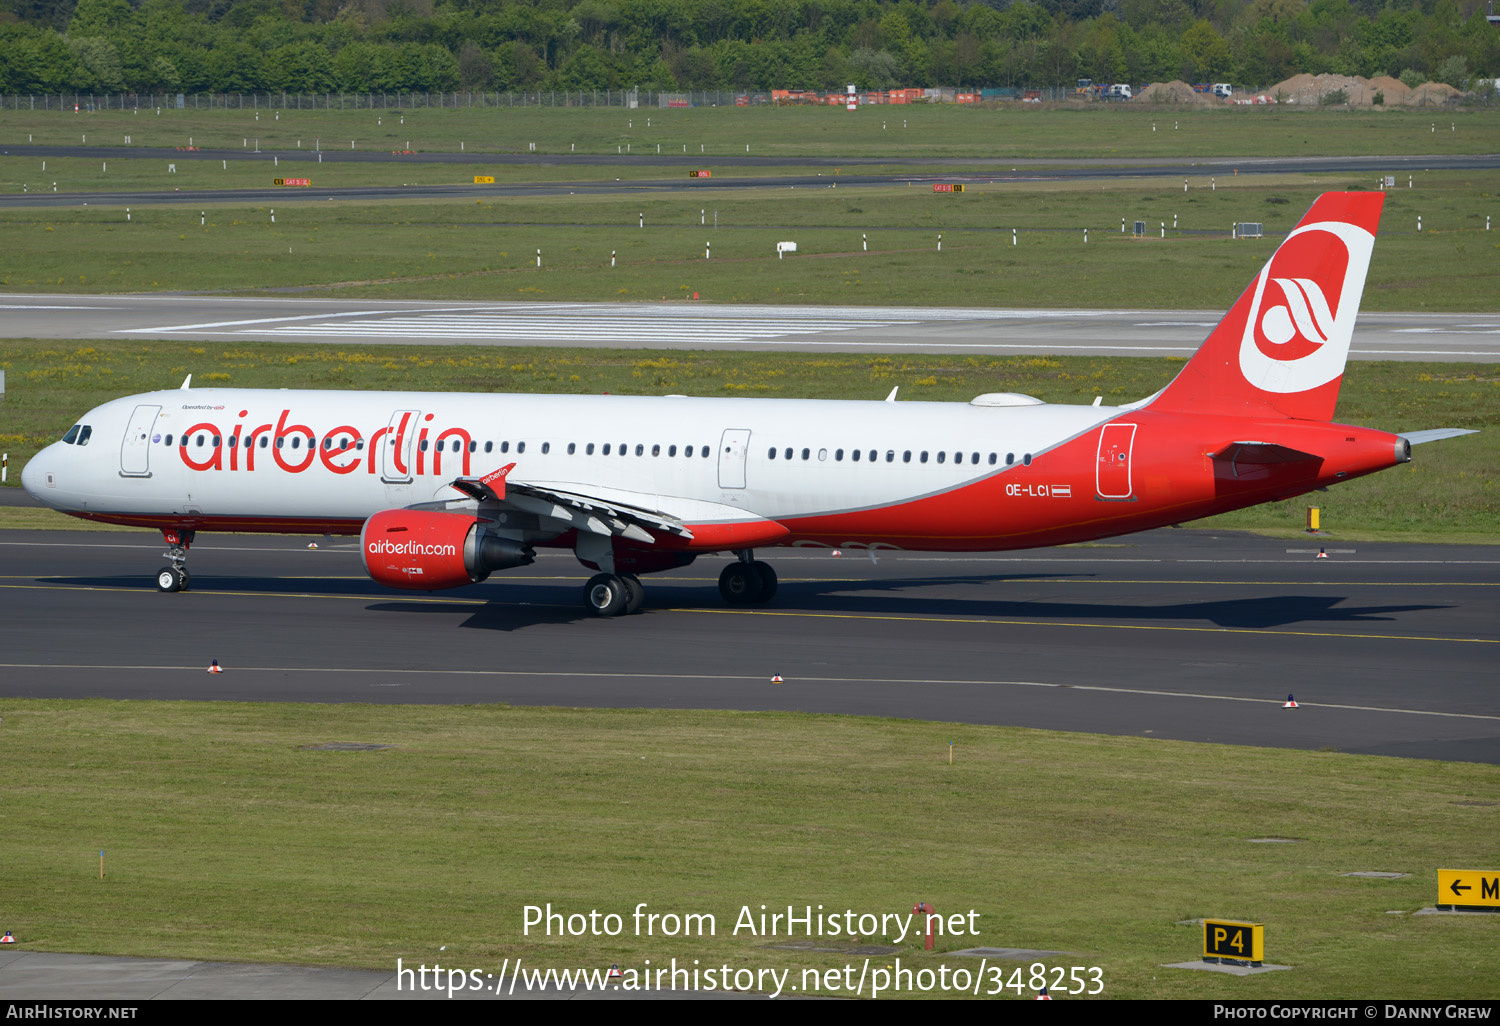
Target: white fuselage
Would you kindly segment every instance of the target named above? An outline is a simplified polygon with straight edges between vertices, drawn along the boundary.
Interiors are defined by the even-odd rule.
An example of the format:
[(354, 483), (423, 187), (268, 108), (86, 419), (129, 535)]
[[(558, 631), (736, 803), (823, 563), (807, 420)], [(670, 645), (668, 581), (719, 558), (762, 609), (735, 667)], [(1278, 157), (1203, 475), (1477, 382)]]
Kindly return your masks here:
[(102, 516), (256, 518), (297, 531), (297, 521), (358, 523), (380, 510), (463, 496), (448, 483), (515, 463), (512, 479), (630, 501), (689, 520), (726, 520), (736, 515), (777, 520), (883, 507), (954, 489), (1028, 464), (1047, 450), (1118, 415), (1118, 408), (1036, 405), (986, 406), (956, 403), (392, 392), (192, 389), (133, 395), (98, 407), (78, 421), (89, 429), (87, 445), (55, 443), (30, 462), (23, 477), (26, 487), (53, 508)]

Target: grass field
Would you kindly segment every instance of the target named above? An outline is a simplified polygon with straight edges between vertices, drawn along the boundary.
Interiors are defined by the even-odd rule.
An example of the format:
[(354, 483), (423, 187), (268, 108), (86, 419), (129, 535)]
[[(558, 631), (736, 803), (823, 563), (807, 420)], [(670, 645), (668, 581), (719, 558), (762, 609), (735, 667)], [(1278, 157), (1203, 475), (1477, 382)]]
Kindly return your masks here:
[[(630, 300), (691, 297), (720, 302), (916, 305), (1228, 308), (1279, 241), (1231, 239), (1233, 222), (1261, 221), (1271, 233), (1286, 233), (1323, 190), (1369, 187), (1368, 181), (1327, 175), (1273, 180), (1199, 177), (1187, 183), (1146, 180), (1104, 183), (984, 184), (960, 195), (934, 194), (924, 187), (719, 190), (655, 197), (572, 196), (437, 203), (285, 203), (207, 208), (157, 206), (126, 212), (118, 206), (0, 210), (0, 288), (28, 292), (239, 291), (286, 288), (386, 297), (467, 299)], [(1500, 218), (1500, 172), (1424, 174), (1417, 188), (1392, 190), (1387, 200), (1364, 301), (1367, 310), (1494, 310), (1490, 281), (1500, 248), (1500, 231), (1486, 231), (1486, 217)], [(1141, 240), (1120, 233), (1121, 221), (1145, 220), (1153, 233)], [(775, 242), (790, 238), (799, 244), (795, 257), (777, 260)]]
[[(12, 456), (13, 484), (32, 453), (56, 439), (87, 409), (121, 395), (175, 386), (190, 372), (196, 386), (397, 389), (449, 391), (593, 393), (822, 398), (879, 398), (898, 384), (908, 400), (965, 401), (985, 391), (1021, 391), (1054, 403), (1127, 402), (1150, 395), (1173, 377), (1183, 361), (1170, 359), (1079, 357), (988, 357), (537, 349), (514, 347), (423, 347), (412, 354), (388, 347), (315, 348), (293, 344), (0, 341), (0, 368), (6, 369), (8, 395), (0, 411), (0, 443)], [(1339, 486), (1315, 497), (1331, 537), (1495, 542), (1500, 534), (1500, 376), (1489, 366), (1360, 361), (1345, 376), (1338, 413), (1341, 421), (1396, 431), (1441, 427), (1477, 428), (1481, 434), (1420, 446), (1412, 463)], [(1304, 498), (1231, 513), (1201, 523), (1220, 527), (1297, 530), (1312, 499)], [(15, 527), (50, 518), (33, 511), (0, 511), (0, 524)], [(75, 522), (58, 515), (49, 519), (61, 528)]]
[[(970, 946), (1030, 947), (1070, 952), (1046, 963), (1102, 967), (1106, 998), (1487, 998), (1496, 992), (1486, 965), (1500, 941), (1500, 918), (1410, 916), (1436, 899), (1436, 869), (1488, 864), (1500, 836), (1491, 804), (1500, 776), (1495, 766), (1255, 749), (947, 724), (804, 715), (465, 707), (6, 701), (3, 726), (7, 761), (5, 909), (9, 927), (28, 948), (392, 968), (398, 959), (499, 972), (504, 957), (556, 968), (689, 964), (825, 969), (863, 960), (854, 954), (777, 950), (772, 939), (731, 931), (743, 905), (905, 913), (921, 899), (945, 913), (977, 911), (978, 937), (940, 938), (932, 956), (910, 937), (897, 947), (907, 967), (978, 966), (940, 953)], [(523, 936), (524, 904), (629, 916), (639, 901), (655, 912), (714, 914), (712, 938)], [(1198, 955), (1202, 915), (1266, 923), (1268, 960), (1296, 969), (1247, 979), (1161, 968)], [(392, 746), (374, 751), (320, 751), (314, 746), (354, 742)], [(1342, 877), (1356, 870), (1411, 873), (1398, 881)], [(1250, 844), (1266, 836), (1297, 843)]]
[(429, 109), (400, 111), (196, 110), (73, 112), (0, 110), (0, 144), (94, 145), (279, 150), (375, 150), (529, 152), (610, 154), (619, 152), (688, 154), (774, 156), (869, 157), (913, 162), (938, 157), (1021, 158), (1127, 158), (1487, 153), (1495, 151), (1500, 112), (1493, 109), (1336, 110), (1288, 107), (1150, 108), (1118, 103), (1039, 108), (1019, 103), (976, 106), (936, 105), (869, 107), (853, 113), (835, 108), (786, 107), (662, 109), (552, 108)]

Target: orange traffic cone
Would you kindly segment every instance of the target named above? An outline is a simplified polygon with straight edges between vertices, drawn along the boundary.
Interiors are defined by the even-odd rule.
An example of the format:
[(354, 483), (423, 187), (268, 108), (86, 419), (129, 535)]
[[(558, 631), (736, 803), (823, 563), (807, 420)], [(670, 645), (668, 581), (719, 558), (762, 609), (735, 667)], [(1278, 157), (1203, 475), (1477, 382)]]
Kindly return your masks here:
[(1293, 695), (1289, 693), (1287, 701), (1283, 704), (1283, 708), (1299, 708), (1298, 703), (1295, 702)]
[(771, 679), (771, 683), (784, 683), (783, 677), (779, 674), (775, 674)]
[(308, 549), (313, 550), (319, 549), (316, 542), (310, 542), (307, 547)]
[(607, 979), (622, 979), (622, 974), (617, 964), (613, 964), (607, 975)]
[(218, 662), (215, 658), (206, 672), (213, 674), (222, 673), (223, 671)]
[(841, 558), (842, 553), (840, 549), (833, 549), (831, 554), (833, 558)]
[(11, 932), (7, 930), (4, 933), (3, 937), (0, 937), (0, 944), (12, 944), (16, 943), (14, 938)]
[(1327, 557), (1326, 552), (1324, 548), (1320, 548), (1319, 552), (1315, 558), (1322, 559), (1326, 559)]

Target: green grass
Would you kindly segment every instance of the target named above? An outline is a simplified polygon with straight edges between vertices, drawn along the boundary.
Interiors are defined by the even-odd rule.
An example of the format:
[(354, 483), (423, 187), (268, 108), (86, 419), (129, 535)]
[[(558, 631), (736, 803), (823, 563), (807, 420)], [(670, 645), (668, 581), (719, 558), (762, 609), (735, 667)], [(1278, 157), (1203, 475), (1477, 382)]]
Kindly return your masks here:
[[(818, 398), (879, 398), (899, 384), (903, 400), (965, 401), (985, 391), (1021, 391), (1054, 403), (1128, 402), (1151, 394), (1173, 377), (1183, 361), (1172, 359), (1084, 357), (991, 357), (548, 349), (515, 347), (425, 346), (411, 353), (390, 346), (325, 348), (293, 344), (108, 341), (90, 342), (0, 341), (0, 368), (6, 369), (8, 395), (0, 411), (0, 444), (12, 455), (13, 484), (29, 456), (56, 439), (87, 409), (123, 395), (176, 386), (190, 372), (196, 386), (388, 389), (447, 391), (660, 394)], [(1436, 427), (1476, 428), (1481, 434), (1419, 446), (1411, 463), (1316, 494), (1201, 521), (1204, 526), (1272, 530), (1301, 528), (1307, 504), (1320, 505), (1324, 527), (1333, 537), (1468, 541), (1500, 540), (1500, 375), (1489, 365), (1356, 362), (1344, 376), (1338, 420), (1397, 432)], [(37, 513), (13, 514), (30, 526)], [(56, 526), (72, 526), (71, 518), (55, 517)]]
[(613, 154), (629, 145), (633, 153), (693, 153), (762, 156), (866, 157), (910, 161), (936, 157), (1096, 159), (1492, 153), (1500, 112), (1490, 109), (1399, 110), (1343, 110), (1253, 107), (1176, 110), (1117, 104), (1040, 109), (1017, 103), (972, 108), (944, 105), (869, 107), (852, 114), (839, 108), (749, 108), (643, 109), (519, 108), (399, 111), (301, 111), (209, 110), (115, 111), (91, 113), (15, 110), (0, 111), (0, 143), (173, 147), (195, 145), (201, 148), (281, 150), (350, 150), (390, 150), (507, 152), (570, 153)]
[[(569, 196), (442, 203), (298, 203), (212, 207), (205, 219), (195, 207), (161, 206), (125, 211), (117, 206), (0, 210), (0, 288), (27, 292), (248, 291), (288, 288), (355, 296), (458, 299), (631, 300), (691, 297), (718, 302), (1132, 308), (1229, 307), (1275, 247), (1279, 239), (1233, 240), (1228, 227), (1236, 221), (1262, 221), (1272, 234), (1289, 231), (1321, 191), (1371, 185), (1345, 175), (1268, 179), (1195, 177), (1186, 193), (1178, 181), (980, 185), (961, 195), (934, 194), (925, 187), (717, 190), (681, 196)], [(1363, 304), (1370, 310), (1493, 310), (1490, 269), (1500, 248), (1500, 232), (1485, 231), (1485, 216), (1500, 211), (1500, 171), (1424, 175), (1419, 189), (1393, 191), (1388, 198)], [(1167, 226), (1167, 237), (1130, 238), (1118, 230), (1122, 219)], [(795, 257), (777, 260), (775, 242), (790, 238), (800, 246)]]
[[(802, 970), (862, 961), (851, 954), (774, 950), (766, 938), (730, 935), (740, 907), (824, 905), (826, 911), (905, 912), (920, 898), (944, 913), (978, 911), (979, 937), (943, 938), (930, 957), (909, 937), (899, 952), (906, 966), (977, 965), (940, 952), (982, 944), (1068, 951), (1048, 964), (1102, 966), (1106, 998), (1487, 998), (1497, 993), (1485, 965), (1500, 942), (1500, 918), (1411, 917), (1436, 899), (1436, 869), (1490, 865), (1499, 835), (1491, 808), (1500, 774), (1494, 766), (1218, 746), (978, 726), (791, 714), (454, 707), (6, 700), (5, 923), (29, 949), (393, 968), (397, 959), (498, 972), (505, 957), (561, 968), (679, 962)], [(640, 901), (654, 912), (713, 913), (719, 930), (706, 938), (523, 936), (523, 905), (549, 903), (565, 911), (629, 914)], [(1297, 968), (1247, 980), (1160, 968), (1199, 954), (1200, 931), (1178, 923), (1206, 915), (1266, 923), (1268, 960)], [(1360, 880), (1339, 875), (1363, 869), (1412, 873), (1406, 880)], [(333, 741), (393, 745), (378, 751), (310, 750)], [(1296, 844), (1248, 844), (1266, 836), (1298, 839)]]

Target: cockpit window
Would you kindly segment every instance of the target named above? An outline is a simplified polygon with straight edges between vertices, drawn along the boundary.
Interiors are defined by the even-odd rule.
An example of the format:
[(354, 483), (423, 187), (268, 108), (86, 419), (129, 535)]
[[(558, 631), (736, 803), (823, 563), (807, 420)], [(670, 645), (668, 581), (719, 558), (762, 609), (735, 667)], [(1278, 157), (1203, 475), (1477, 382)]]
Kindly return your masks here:
[(75, 424), (69, 430), (61, 440), (66, 444), (75, 444), (81, 425)]
[(87, 425), (82, 425), (76, 443), (80, 446), (87, 445), (91, 436), (91, 426)]

